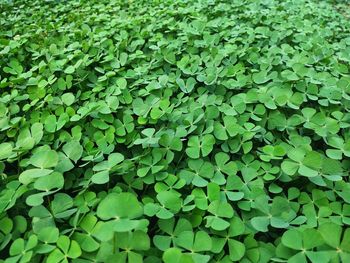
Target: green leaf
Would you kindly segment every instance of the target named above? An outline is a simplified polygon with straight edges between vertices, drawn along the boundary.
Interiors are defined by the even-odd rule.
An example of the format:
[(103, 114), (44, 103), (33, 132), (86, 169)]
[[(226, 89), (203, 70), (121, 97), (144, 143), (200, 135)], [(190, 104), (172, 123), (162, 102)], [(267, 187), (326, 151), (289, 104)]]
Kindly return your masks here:
[(103, 171), (101, 171), (95, 174), (91, 177), (91, 181), (96, 184), (104, 184), (108, 182), (109, 180), (109, 172), (105, 170)]
[(232, 239), (228, 240), (228, 243), (230, 259), (233, 261), (239, 261), (244, 255), (246, 250), (244, 244), (238, 241)]
[(260, 71), (262, 72), (254, 73), (252, 76), (253, 81), (257, 84), (262, 84), (268, 81), (269, 79), (268, 75), (267, 77), (267, 72), (265, 71)]
[(62, 101), (65, 105), (70, 106), (74, 103), (75, 99), (75, 96), (71, 93), (66, 93), (61, 96)]
[(303, 248), (302, 234), (298, 231), (293, 229), (290, 229), (283, 234), (282, 239), (282, 243), (287, 247), (297, 250), (302, 250)]
[(13, 147), (11, 143), (1, 143), (0, 146), (0, 160), (2, 159), (6, 159), (12, 155), (12, 153)]
[(287, 161), (283, 161), (281, 167), (283, 172), (287, 174), (288, 175), (293, 175), (297, 172), (299, 168), (299, 164), (291, 161), (285, 160)]
[(193, 258), (188, 255), (182, 254), (180, 249), (176, 248), (171, 248), (167, 250), (166, 250), (163, 255), (162, 258), (163, 259), (165, 263), (194, 263)]
[(49, 168), (54, 167), (57, 165), (58, 161), (58, 157), (57, 152), (56, 152), (53, 150), (45, 150), (43, 151), (38, 151), (35, 153), (33, 155), (30, 159), (30, 162), (32, 165), (41, 169), (45, 169)]
[(223, 219), (218, 217), (212, 216), (208, 216), (206, 217), (207, 221), (206, 227), (210, 227), (214, 229), (214, 230), (221, 231), (227, 229), (230, 225), (230, 223)]
[(38, 234), (38, 239), (43, 242), (46, 243), (55, 243), (58, 239), (59, 235), (59, 231), (56, 227), (52, 227), (48, 226), (41, 229), (40, 230)]
[(194, 242), (193, 245), (193, 250), (197, 252), (206, 251), (207, 251), (211, 250), (212, 246), (212, 241), (210, 237), (206, 232), (202, 231), (198, 231), (195, 236)]
[(270, 223), (270, 221), (268, 217), (264, 216), (259, 216), (251, 219), (251, 223), (253, 227), (257, 230), (262, 232), (266, 232), (268, 231), (268, 227)]
[(48, 191), (56, 188), (59, 189), (60, 189), (63, 187), (64, 183), (64, 178), (62, 174), (58, 172), (54, 172), (49, 174), (38, 178), (34, 183), (34, 188), (38, 190), (44, 191)]
[(342, 227), (334, 223), (330, 222), (326, 222), (319, 227), (319, 231), (323, 238), (325, 242), (325, 243), (334, 248), (339, 248), (341, 240), (342, 228)]
[(176, 193), (168, 191), (161, 191), (157, 196), (157, 198), (162, 205), (167, 208), (171, 210), (170, 211), (174, 212), (178, 212), (180, 209), (182, 205), (181, 199), (179, 197)]
[(111, 193), (106, 196), (100, 203), (97, 208), (97, 216), (104, 220), (123, 218), (133, 219), (137, 218), (143, 214), (143, 208), (134, 195), (130, 193)]
[(187, 155), (191, 158), (196, 159), (200, 157), (200, 142), (198, 137), (196, 136), (191, 136), (188, 142), (188, 148), (186, 150)]
[(50, 115), (45, 119), (44, 126), (46, 131), (50, 133), (54, 133), (56, 131), (57, 125), (57, 119), (55, 115)]
[(70, 74), (74, 73), (75, 69), (74, 67), (70, 65), (70, 66), (67, 67), (64, 71), (64, 73), (69, 74)]
[(68, 157), (69, 158), (75, 162), (77, 162), (81, 157), (83, 153), (83, 148), (79, 142), (77, 141), (71, 141), (67, 143), (63, 146), (63, 151)]
[(213, 146), (215, 143), (215, 139), (213, 135), (209, 134), (203, 136), (201, 145), (200, 146), (202, 154), (203, 157), (207, 156), (213, 150)]
[(234, 212), (230, 204), (225, 202), (222, 202), (218, 200), (214, 200), (209, 206), (208, 211), (211, 213), (220, 217), (230, 218), (233, 217), (234, 213)]
[(5, 0), (0, 3), (0, 238), (1, 263), (25, 263), (29, 262), (62, 263), (112, 262), (123, 263), (235, 262), (250, 263), (284, 262), (295, 263), (350, 262), (350, 183), (349, 178), (350, 158), (350, 26), (348, 1), (340, 0), (183, 1), (179, 0), (159, 1), (19, 1)]
[(34, 180), (32, 179), (43, 177), (48, 175), (54, 171), (47, 169), (30, 169), (21, 173), (19, 177), (19, 181), (23, 184), (28, 184)]

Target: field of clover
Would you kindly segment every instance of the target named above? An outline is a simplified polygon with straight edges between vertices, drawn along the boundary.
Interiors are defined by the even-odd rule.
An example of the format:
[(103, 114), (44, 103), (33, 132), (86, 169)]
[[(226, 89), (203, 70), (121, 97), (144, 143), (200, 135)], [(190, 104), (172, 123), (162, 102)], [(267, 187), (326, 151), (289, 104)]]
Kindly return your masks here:
[(0, 0), (0, 263), (97, 263), (227, 263), (231, 262), (252, 263), (284, 262), (293, 263), (350, 263), (350, 11), (347, 1), (306, 0), (16, 0)]

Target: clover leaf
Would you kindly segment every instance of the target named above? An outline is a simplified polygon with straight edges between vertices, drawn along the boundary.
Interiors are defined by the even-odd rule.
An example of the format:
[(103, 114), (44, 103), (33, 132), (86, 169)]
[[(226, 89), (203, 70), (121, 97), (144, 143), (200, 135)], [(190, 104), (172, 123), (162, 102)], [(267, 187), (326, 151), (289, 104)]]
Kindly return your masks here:
[(182, 232), (187, 231), (192, 231), (192, 226), (190, 222), (188, 220), (180, 218), (176, 223), (175, 218), (171, 218), (169, 219), (162, 219), (158, 221), (159, 228), (164, 232), (162, 235), (156, 235), (154, 236), (153, 241), (157, 247), (163, 251), (165, 251), (171, 247), (171, 245), (175, 245), (176, 236), (177, 238)]
[(19, 261), (22, 262), (30, 262), (32, 258), (33, 254), (33, 249), (37, 246), (38, 240), (37, 236), (35, 235), (30, 235), (27, 240), (22, 239), (24, 238), (19, 238), (15, 239), (13, 243), (12, 243), (9, 251), (10, 257), (7, 259), (15, 262)]
[(350, 233), (349, 229), (346, 229), (343, 233), (341, 226), (331, 222), (327, 222), (323, 224), (318, 228), (318, 229), (323, 238), (325, 243), (331, 248), (331, 251), (327, 251), (330, 256), (332, 260), (336, 260), (345, 261), (349, 259), (350, 257), (350, 248), (349, 244), (350, 238)]
[(213, 146), (215, 143), (215, 139), (212, 134), (207, 134), (201, 137), (195, 136), (191, 136), (188, 142), (188, 147), (186, 148), (186, 152), (189, 157), (195, 159), (199, 158), (201, 156), (205, 157), (206, 156), (213, 150)]
[(199, 231), (195, 233), (191, 231), (183, 231), (175, 240), (175, 242), (178, 246), (183, 248), (189, 251), (191, 251), (191, 256), (194, 262), (208, 262), (210, 258), (208, 255), (204, 255), (200, 253), (202, 252), (208, 251), (210, 250), (212, 246), (212, 242), (210, 237), (207, 233), (203, 231)]
[(205, 217), (207, 221), (206, 226), (218, 231), (223, 230), (229, 227), (230, 225), (224, 218), (232, 218), (234, 214), (234, 211), (229, 203), (224, 202), (217, 200), (215, 200), (209, 205), (208, 210), (211, 215)]
[(349, 262), (350, 186), (349, 180), (350, 156), (350, 67), (349, 9), (345, 0), (323, 1), (307, 0), (209, 1), (59, 1), (0, 1), (0, 240), (1, 262), (100, 262), (165, 263), (240, 262), (244, 263), (289, 262)]
[(191, 171), (187, 170), (182, 170), (179, 175), (179, 176), (187, 182), (187, 184), (191, 183), (198, 187), (203, 187), (207, 185), (209, 180), (214, 177), (214, 168), (209, 162), (205, 162), (201, 159), (197, 159), (199, 160), (189, 160), (188, 165)]
[(78, 258), (81, 254), (82, 253), (79, 245), (76, 241), (72, 240), (70, 240), (68, 236), (63, 235), (58, 238), (56, 245), (57, 243), (57, 248), (52, 251), (49, 255), (47, 259), (50, 262), (68, 262), (68, 258), (73, 259)]
[(294, 175), (298, 170), (298, 173), (304, 176), (309, 177), (314, 177), (318, 175), (318, 169), (320, 169), (322, 164), (322, 157), (319, 153), (311, 151), (311, 152), (306, 153), (299, 149), (292, 149), (287, 153), (288, 157), (292, 160), (287, 160), (282, 163), (281, 167), (284, 172), (289, 175)]
[(97, 216), (104, 220), (115, 219), (132, 219), (137, 218), (143, 214), (143, 208), (134, 195), (130, 193), (110, 193), (102, 200), (98, 206), (97, 211)]
[(324, 241), (321, 235), (317, 230), (313, 229), (297, 230), (299, 229), (292, 229), (285, 232), (282, 237), (282, 244), (288, 248), (292, 249), (292, 253), (288, 259), (288, 262), (307, 262), (307, 258), (312, 262), (328, 262), (331, 256), (323, 251), (313, 251), (313, 249), (322, 245)]
[(243, 234), (245, 230), (245, 226), (243, 222), (238, 218), (235, 217), (230, 220), (230, 226), (227, 231), (219, 232), (215, 233), (219, 236), (217, 237), (213, 237), (213, 246), (212, 250), (215, 252), (219, 252), (223, 250), (226, 244), (227, 244), (229, 251), (229, 256), (230, 260), (235, 261), (239, 261), (244, 255), (246, 251), (245, 245), (241, 242), (237, 240), (234, 238)]
[(124, 156), (122, 154), (118, 153), (112, 153), (108, 156), (108, 160), (106, 161), (101, 162), (97, 164), (93, 167), (93, 171), (95, 171), (98, 173), (93, 174), (91, 178), (91, 181), (96, 184), (104, 184), (108, 182), (109, 180), (109, 176), (110, 172), (113, 168), (124, 160)]
[(141, 253), (148, 250), (150, 246), (150, 240), (147, 234), (142, 231), (137, 231), (133, 232), (118, 233), (115, 238), (116, 246), (120, 250), (115, 255), (110, 258), (110, 260), (118, 260), (118, 262), (142, 262), (143, 256)]

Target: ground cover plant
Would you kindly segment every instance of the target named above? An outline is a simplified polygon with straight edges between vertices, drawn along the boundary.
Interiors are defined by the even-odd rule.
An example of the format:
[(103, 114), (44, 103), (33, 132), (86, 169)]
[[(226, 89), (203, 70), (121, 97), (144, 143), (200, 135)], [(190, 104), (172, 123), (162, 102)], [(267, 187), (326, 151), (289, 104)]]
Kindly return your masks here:
[(173, 263), (237, 262), (250, 263), (281, 262), (297, 263), (350, 262), (350, 185), (349, 181), (350, 155), (350, 22), (346, 1), (266, 0), (123, 1), (119, 0), (60, 1), (18, 0), (0, 2), (0, 262), (86, 263), (90, 262)]

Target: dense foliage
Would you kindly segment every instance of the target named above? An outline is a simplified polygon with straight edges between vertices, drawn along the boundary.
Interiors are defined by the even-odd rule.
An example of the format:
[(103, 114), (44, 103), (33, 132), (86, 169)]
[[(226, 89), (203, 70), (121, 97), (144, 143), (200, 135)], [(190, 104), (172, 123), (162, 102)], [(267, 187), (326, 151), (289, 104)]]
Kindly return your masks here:
[(282, 262), (299, 263), (350, 262), (350, 132), (350, 23), (344, 7), (331, 5), (331, 1), (279, 0), (123, 1), (119, 0), (59, 1), (0, 1), (0, 246), (2, 262), (63, 262), (84, 263), (90, 262), (173, 263), (238, 262), (249, 263)]

